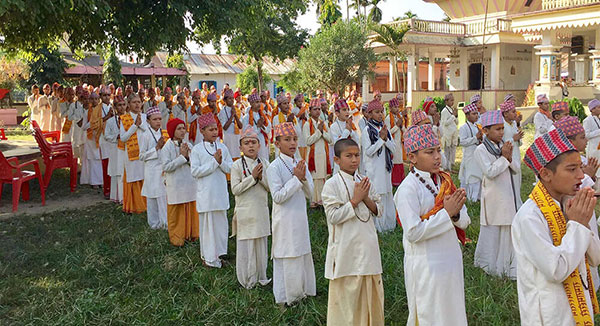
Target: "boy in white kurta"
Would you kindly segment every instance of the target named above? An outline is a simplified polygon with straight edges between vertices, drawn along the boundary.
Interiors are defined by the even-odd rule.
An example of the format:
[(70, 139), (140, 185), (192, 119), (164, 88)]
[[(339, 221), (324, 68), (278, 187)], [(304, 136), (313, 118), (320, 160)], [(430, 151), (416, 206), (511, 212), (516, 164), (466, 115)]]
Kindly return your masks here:
[(102, 109), (102, 129), (99, 141), (101, 158), (102, 162), (103, 182), (103, 192), (106, 199), (110, 199), (110, 192), (111, 180), (108, 171), (109, 160), (111, 153), (115, 147), (111, 143), (107, 142), (104, 136), (106, 131), (106, 127), (107, 121), (114, 116), (114, 111), (112, 106), (110, 102), (111, 96), (110, 89), (107, 87), (102, 87), (100, 91), (100, 97), (102, 104), (101, 111)]
[(517, 169), (517, 163), (513, 158), (513, 144), (509, 142), (503, 142), (502, 138), (504, 130), (504, 121), (501, 111), (495, 110), (484, 113), (480, 120), (485, 133), (482, 144), (475, 149), (475, 159), (483, 174), (480, 213), (480, 231), (475, 254), (474, 262), (475, 266), (482, 268), (486, 273), (500, 277), (504, 276), (514, 279), (516, 275), (516, 264), (510, 234), (510, 226), (516, 211), (521, 207), (520, 193), (515, 193), (513, 177)]
[(197, 187), (196, 206), (200, 220), (200, 238), (201, 254), (203, 262), (206, 266), (218, 268), (222, 267), (222, 261), (220, 257), (227, 254), (227, 246), (228, 228), (227, 211), (229, 207), (229, 195), (226, 176), (230, 171), (233, 161), (225, 145), (218, 140), (218, 127), (213, 113), (198, 115), (197, 122), (203, 136), (203, 141), (193, 147), (191, 154), (191, 173), (197, 180)]
[(377, 193), (381, 198), (383, 209), (381, 213), (381, 218), (374, 222), (378, 232), (390, 231), (396, 228), (396, 211), (393, 199), (391, 179), (391, 172), (393, 166), (392, 157), (396, 150), (395, 143), (391, 136), (387, 127), (384, 123), (384, 118), (383, 105), (378, 100), (373, 100), (368, 105), (368, 109), (369, 119), (366, 128), (362, 131), (361, 138), (361, 147), (365, 164), (366, 174), (371, 181), (372, 185)]
[(126, 101), (122, 96), (118, 95), (113, 99), (113, 106), (116, 113), (109, 119), (106, 122), (104, 133), (104, 137), (108, 151), (108, 170), (107, 172), (110, 177), (110, 200), (111, 200), (117, 203), (122, 203), (123, 197), (123, 175), (125, 152), (124, 154), (125, 144), (120, 141), (119, 137), (121, 120), (120, 122), (120, 116), (125, 113), (126, 105)]
[(272, 162), (267, 170), (267, 178), (273, 202), (272, 215), (272, 247), (273, 269), (273, 290), (276, 303), (290, 305), (308, 296), (316, 296), (316, 283), (311, 249), (306, 202), (312, 196), (313, 186), (312, 178), (304, 160), (297, 161), (294, 157), (298, 145), (296, 131), (292, 123), (287, 122), (277, 126), (274, 133), (275, 144), (280, 150), (280, 155)]
[[(600, 161), (600, 100), (594, 99), (587, 104), (591, 114), (583, 120), (583, 127), (585, 130), (585, 135), (588, 140), (586, 151), (587, 156), (588, 160), (594, 158)], [(596, 176), (599, 177), (598, 173)]]
[(38, 103), (38, 100), (40, 96), (39, 89), (38, 85), (33, 84), (31, 88), (31, 92), (32, 94), (27, 98), (28, 108), (29, 106), (30, 121), (33, 120), (38, 121), (39, 124), (40, 118), (40, 111)]
[[(358, 145), (360, 142), (360, 138), (356, 127), (352, 120), (350, 113), (350, 109), (345, 99), (338, 99), (333, 105), (336, 116), (335, 121), (331, 124), (330, 129), (330, 133), (333, 146), (339, 139), (353, 139)], [(333, 172), (335, 175), (339, 170), (339, 166), (334, 161), (334, 165)]]
[(50, 96), (52, 90), (50, 84), (45, 84), (43, 87), (43, 95), (39, 97), (38, 102), (38, 107), (40, 111), (40, 117), (38, 123), (42, 131), (51, 131), (52, 115), (52, 105)]
[(223, 96), (225, 104), (219, 112), (218, 115), (223, 131), (223, 142), (228, 149), (233, 160), (236, 160), (240, 158), (240, 150), (239, 146), (240, 134), (243, 126), (240, 117), (240, 113), (235, 109), (234, 104), (233, 92), (230, 88), (224, 92)]
[(259, 144), (259, 138), (254, 129), (249, 127), (244, 130), (241, 136), (239, 148), (244, 154), (241, 158), (233, 163), (231, 170), (231, 186), (232, 192), (235, 197), (235, 205), (234, 218), (232, 222), (232, 236), (236, 235), (236, 272), (239, 283), (246, 289), (252, 289), (257, 283), (264, 285), (271, 283), (266, 274), (268, 259), (267, 239), (270, 234), (270, 224), (268, 206), (268, 189), (267, 176), (268, 162), (263, 162), (258, 158)]
[(541, 94), (536, 97), (538, 108), (538, 112), (535, 113), (533, 121), (535, 127), (535, 131), (534, 138), (535, 139), (544, 134), (548, 132), (551, 128), (553, 123), (550, 108), (549, 100), (546, 94)]
[(73, 121), (70, 120), (69, 115), (72, 103), (74, 102), (75, 92), (73, 88), (69, 87), (64, 90), (64, 96), (59, 103), (60, 110), (63, 123), (61, 129), (61, 141), (66, 142), (72, 142)]
[(103, 184), (101, 156), (99, 142), (103, 128), (101, 108), (98, 93), (91, 93), (90, 100), (86, 105), (86, 110), (83, 116), (83, 120), (81, 128), (83, 132), (84, 144), (84, 153), (82, 159), (82, 165), (80, 179), (80, 184), (89, 184), (93, 187), (99, 187)]
[(329, 280), (327, 325), (384, 325), (384, 291), (383, 287), (381, 259), (374, 219), (379, 218), (382, 209), (380, 199), (371, 184), (368, 178), (357, 173), (360, 160), (360, 150), (358, 145), (353, 139), (345, 138), (336, 143), (334, 147), (334, 159), (341, 169), (324, 184), (323, 199), (329, 234), (325, 267), (325, 277)]
[(395, 144), (395, 151), (392, 160), (393, 165), (391, 177), (393, 187), (399, 186), (404, 178), (403, 151), (402, 137), (404, 130), (404, 120), (400, 111), (400, 101), (396, 98), (392, 98), (389, 102), (390, 111), (385, 120), (386, 125), (390, 132)]
[(500, 109), (504, 118), (504, 132), (502, 140), (505, 142), (511, 142), (513, 145), (513, 152), (512, 154), (516, 169), (515, 173), (513, 175), (513, 183), (514, 193), (517, 194), (517, 198), (518, 206), (523, 205), (520, 196), (522, 180), (521, 165), (521, 153), (520, 148), (524, 134), (524, 133), (518, 126), (516, 120), (518, 116), (513, 99), (500, 104)]
[[(297, 134), (302, 134), (301, 119), (297, 118), (295, 114), (291, 113), (289, 99), (284, 93), (277, 94), (277, 107), (275, 111), (271, 122), (272, 126), (271, 131), (273, 132), (277, 125), (287, 122), (293, 123), (295, 127)], [(298, 150), (295, 154), (295, 159), (300, 160), (302, 158)], [(279, 156), (279, 149), (275, 146), (275, 157)]]
[(474, 158), (474, 154), (475, 150), (482, 140), (483, 134), (476, 123), (480, 117), (475, 104), (469, 104), (463, 108), (467, 121), (459, 128), (460, 145), (462, 146), (463, 156), (460, 166), (459, 175), (459, 179), (461, 183), (461, 187), (466, 189), (467, 199), (474, 202), (480, 200), (481, 184), (481, 180), (482, 176), (480, 168)]
[(162, 165), (160, 159), (160, 152), (166, 142), (169, 138), (166, 130), (161, 129), (162, 117), (160, 110), (156, 105), (147, 109), (146, 113), (149, 127), (144, 134), (140, 142), (140, 160), (144, 162), (144, 183), (142, 189), (142, 196), (146, 197), (147, 211), (147, 220), (151, 229), (163, 229), (167, 228), (167, 207), (166, 190), (164, 182)]
[(263, 162), (269, 162), (269, 143), (271, 132), (271, 125), (270, 121), (263, 111), (259, 95), (257, 94), (249, 94), (248, 99), (251, 106), (247, 113), (242, 120), (243, 128), (250, 126), (254, 129), (259, 136), (260, 144), (259, 156)]
[(454, 107), (454, 98), (452, 94), (447, 94), (445, 97), (445, 106), (441, 113), (440, 126), (442, 137), (442, 145), (445, 157), (446, 164), (443, 168), (447, 171), (450, 172), (455, 161), (456, 149), (458, 145), (459, 134), (458, 133), (458, 112)]
[(591, 220), (596, 202), (593, 191), (590, 187), (580, 188), (584, 177), (580, 155), (574, 146), (560, 129), (555, 129), (537, 138), (526, 153), (524, 161), (534, 172), (540, 180), (534, 188), (529, 198), (516, 214), (512, 226), (512, 237), (518, 265), (517, 285), (521, 325), (527, 326), (542, 325), (594, 325), (594, 315), (599, 312), (596, 294), (590, 270), (596, 268), (600, 262), (600, 242), (591, 229), (593, 225)]
[(414, 167), (397, 190), (394, 199), (397, 206), (402, 208), (399, 212), (399, 218), (403, 227), (404, 273), (409, 313), (407, 325), (437, 325), (460, 326), (467, 325), (464, 294), (463, 262), (459, 239), (464, 245), (466, 227), (471, 223), (465, 206), (466, 194), (465, 189), (456, 189), (449, 174), (441, 171), (441, 152), (439, 140), (434, 136), (431, 125), (426, 124), (419, 126), (413, 126), (406, 131), (404, 144), (409, 158)]
[(306, 142), (308, 152), (307, 157), (308, 168), (312, 176), (314, 187), (313, 195), (311, 199), (311, 207), (313, 208), (322, 205), (321, 193), (327, 176), (331, 174), (332, 168), (329, 156), (329, 146), (331, 139), (326, 122), (319, 119), (321, 111), (321, 104), (319, 98), (315, 98), (310, 101), (309, 117), (308, 121), (304, 124), (303, 131)]
[(190, 163), (190, 153), (192, 149), (192, 144), (184, 140), (187, 130), (185, 122), (177, 118), (173, 118), (167, 124), (167, 129), (170, 138), (161, 149), (160, 158), (165, 176), (165, 182), (167, 193), (167, 219), (169, 238), (171, 244), (175, 246), (183, 246), (186, 240), (191, 241), (196, 241), (199, 237), (199, 218), (196, 206), (196, 180), (192, 177)]

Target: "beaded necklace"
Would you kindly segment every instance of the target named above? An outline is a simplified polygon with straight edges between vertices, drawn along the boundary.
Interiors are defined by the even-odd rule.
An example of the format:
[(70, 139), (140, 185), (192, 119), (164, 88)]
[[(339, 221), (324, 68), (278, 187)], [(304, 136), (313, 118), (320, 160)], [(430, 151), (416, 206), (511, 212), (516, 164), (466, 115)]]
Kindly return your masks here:
[[(341, 172), (338, 172), (339, 175), (344, 184), (348, 196), (348, 200), (352, 199), (351, 198), (350, 194), (349, 189), (345, 181), (343, 176), (342, 176)], [(358, 215), (355, 208), (353, 207), (352, 207), (358, 220), (364, 223), (366, 223), (370, 220), (371, 216), (371, 214), (369, 214), (369, 216), (366, 220), (362, 220)], [(361, 180), (360, 176), (358, 176), (357, 174), (357, 178), (360, 182)], [(370, 213), (370, 210), (369, 211)]]
[(414, 174), (418, 179), (431, 193), (434, 197), (437, 197), (438, 194), (436, 190), (431, 187), (431, 185), (427, 183), (425, 179), (417, 172), (415, 171), (414, 167), (411, 167), (410, 172)]
[(293, 177), (294, 173), (293, 172), (286, 163), (281, 157), (280, 154), (278, 157), (282, 162), (286, 168), (292, 175)]
[[(214, 157), (214, 153), (211, 154), (206, 147), (205, 143), (207, 142), (205, 141), (203, 141), (203, 146), (207, 153), (213, 157)], [(214, 143), (209, 143), (214, 146), (215, 146)], [(216, 150), (215, 151), (216, 153)]]
[[(244, 177), (247, 177), (249, 173), (250, 175), (251, 173), (251, 172), (247, 163), (244, 156), (241, 157), (242, 162), (242, 166)], [(259, 164), (261, 163), (260, 158), (257, 157), (257, 164)]]

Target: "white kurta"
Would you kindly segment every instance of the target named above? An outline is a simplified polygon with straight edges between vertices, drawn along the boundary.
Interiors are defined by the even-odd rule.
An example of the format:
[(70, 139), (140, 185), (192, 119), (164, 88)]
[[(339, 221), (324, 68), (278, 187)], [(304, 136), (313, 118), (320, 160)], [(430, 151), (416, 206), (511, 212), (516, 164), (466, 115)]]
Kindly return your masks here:
[(549, 131), (553, 125), (553, 121), (545, 115), (539, 112), (536, 112), (534, 116), (533, 122), (535, 127), (535, 131), (534, 138), (535, 139)]
[[(196, 201), (197, 184), (196, 180), (192, 177), (190, 165), (190, 161), (180, 154), (180, 147), (179, 142), (175, 142), (170, 138), (160, 151), (160, 158), (163, 170), (165, 174), (165, 181), (167, 197), (167, 204), (172, 205), (181, 204)], [(192, 149), (192, 145), (188, 142), (185, 143)]]
[[(393, 199), (391, 179), (391, 171), (386, 170), (385, 155), (385, 150), (384, 146), (388, 148), (393, 154), (396, 150), (394, 140), (389, 137), (385, 142), (380, 138), (372, 145), (368, 132), (368, 126), (361, 133), (361, 145), (365, 165), (366, 174), (370, 180), (373, 188), (380, 195), (383, 206), (383, 210), (381, 218), (375, 221), (375, 226), (379, 232), (393, 230), (396, 226), (396, 211)], [(382, 151), (378, 154), (379, 148)]]
[[(575, 325), (570, 306), (562, 282), (578, 267), (585, 287), (587, 284), (585, 262), (585, 256), (589, 259), (591, 269), (597, 268), (600, 261), (600, 241), (590, 229), (594, 221), (590, 221), (589, 228), (575, 221), (568, 221), (566, 233), (563, 237), (560, 246), (554, 246), (547, 222), (539, 208), (532, 200), (528, 199), (520, 209), (515, 217), (512, 227), (512, 240), (518, 264), (517, 279), (518, 298), (520, 311), (521, 325), (526, 326), (548, 325), (553, 326), (566, 326)], [(588, 290), (584, 291), (588, 308), (592, 311), (592, 305)]]
[(314, 203), (321, 203), (321, 194), (324, 183), (328, 173), (328, 167), (327, 162), (329, 154), (325, 147), (326, 143), (331, 144), (331, 138), (325, 121), (323, 132), (322, 132), (317, 128), (320, 121), (311, 118), (313, 125), (313, 133), (310, 132), (310, 122), (304, 123), (303, 132), (307, 147), (307, 167), (311, 149), (314, 144), (314, 157), (315, 171), (311, 171), (314, 185), (314, 190), (311, 202)]
[(459, 179), (461, 183), (461, 187), (467, 190), (467, 198), (472, 201), (476, 201), (480, 199), (480, 192), (482, 175), (481, 170), (474, 157), (475, 150), (480, 143), (479, 139), (477, 137), (479, 130), (477, 126), (467, 121), (467, 122), (459, 128), (460, 144), (463, 149), (463, 156), (460, 167), (459, 174)]
[(240, 157), (240, 137), (239, 132), (243, 129), (240, 128), (237, 135), (235, 132), (235, 124), (236, 124), (235, 117), (232, 121), (228, 129), (224, 129), (226, 122), (231, 118), (233, 113), (235, 109), (231, 108), (225, 105), (218, 114), (219, 121), (223, 127), (223, 142), (229, 150), (231, 156), (235, 159)]
[(236, 273), (240, 284), (246, 288), (252, 288), (258, 283), (264, 285), (270, 282), (266, 275), (268, 260), (267, 238), (270, 234), (270, 223), (268, 207), (268, 190), (267, 175), (268, 163), (264, 162), (262, 178), (257, 181), (252, 175), (252, 171), (259, 163), (259, 159), (254, 160), (247, 157), (243, 157), (233, 163), (231, 170), (231, 186), (232, 192), (235, 196), (235, 203), (234, 218), (232, 222), (232, 234), (236, 235), (237, 244), (236, 249)]
[(49, 128), (53, 131), (60, 131), (62, 126), (62, 122), (61, 118), (60, 107), (59, 103), (60, 99), (57, 97), (53, 95), (50, 96), (51, 112), (51, 128)]
[[(467, 325), (464, 294), (464, 283), (462, 254), (459, 242), (456, 235), (455, 226), (465, 229), (470, 223), (470, 218), (464, 205), (460, 212), (460, 217), (457, 222), (453, 222), (445, 209), (441, 209), (437, 214), (433, 215), (427, 220), (421, 220), (421, 216), (425, 215), (434, 207), (435, 197), (413, 173), (409, 173), (397, 190), (394, 199), (397, 207), (402, 207), (399, 214), (403, 229), (404, 266), (405, 280), (409, 313), (407, 325), (445, 325), (452, 326)], [(433, 189), (439, 190), (433, 182), (429, 173), (414, 169)]]
[(281, 153), (270, 165), (267, 171), (267, 178), (273, 202), (272, 215), (272, 254), (273, 260), (273, 290), (276, 302), (290, 304), (308, 295), (316, 295), (316, 284), (311, 249), (306, 203), (306, 199), (311, 198), (313, 189), (312, 177), (306, 167), (306, 181), (300, 181), (292, 172), (298, 161)]
[(82, 131), (82, 135), (84, 139), (84, 149), (85, 153), (83, 157), (85, 158), (85, 165), (82, 158), (82, 162), (81, 176), (80, 180), (81, 184), (89, 184), (93, 186), (103, 184), (103, 176), (101, 158), (99, 145), (96, 144), (95, 135), (92, 135), (92, 139), (89, 139), (87, 133), (90, 126), (90, 121), (88, 121), (88, 111), (86, 110), (83, 115)]
[[(102, 134), (99, 139), (100, 151), (101, 155), (101, 159), (108, 159), (110, 156), (111, 148), (111, 144), (106, 142), (106, 138), (102, 136), (105, 132), (106, 128), (106, 124), (104, 126), (104, 131), (103, 129)], [(103, 103), (102, 106), (102, 118), (105, 118), (112, 109), (111, 106)], [(107, 119), (106, 123), (109, 121)]]
[(146, 115), (143, 113), (139, 113), (141, 116), (141, 123), (139, 127), (134, 124), (138, 114), (131, 112), (126, 113), (132, 117), (134, 122), (126, 132), (123, 125), (121, 122), (120, 129), (120, 140), (125, 143), (125, 163), (124, 168), (126, 176), (126, 182), (130, 183), (145, 179), (144, 178), (144, 162), (138, 159), (133, 161), (129, 160), (127, 152), (127, 142), (131, 136), (135, 133), (137, 134), (138, 146), (141, 146), (140, 142), (144, 134), (148, 127)]
[[(585, 135), (588, 140), (586, 151), (587, 157), (588, 159), (594, 157), (600, 160), (600, 149), (597, 148), (600, 146), (600, 120), (597, 116), (590, 115), (583, 120), (583, 126), (585, 131)], [(600, 168), (596, 175), (596, 176), (600, 176)]]
[(38, 121), (37, 121), (41, 129), (45, 131), (51, 130), (52, 114), (51, 101), (48, 95), (41, 95), (38, 100), (38, 108), (40, 112), (40, 116)]
[(454, 109), (447, 106), (441, 111), (440, 125), (442, 136), (442, 146), (444, 149), (448, 147), (456, 147), (458, 144), (459, 135), (458, 130), (458, 118), (454, 116)]
[(78, 100), (70, 105), (69, 119), (73, 121), (71, 130), (72, 134), (72, 140), (73, 154), (79, 158), (81, 158), (83, 154), (84, 132), (78, 124), (79, 121), (82, 121), (86, 112), (81, 104)]
[(244, 128), (249, 125), (250, 117), (254, 118), (252, 127), (258, 135), (260, 144), (260, 147), (258, 157), (260, 157), (263, 162), (269, 162), (270, 147), (269, 144), (269, 138), (271, 134), (271, 125), (269, 121), (265, 121), (265, 125), (260, 130), (257, 126), (257, 123), (260, 119), (260, 113), (249, 110), (247, 114), (243, 117), (242, 122)]
[(504, 125), (504, 129), (503, 142), (511, 142), (513, 145), (512, 161), (516, 170), (514, 170), (513, 179), (513, 185), (518, 198), (519, 208), (522, 203), (520, 197), (522, 178), (521, 156), (520, 147), (523, 141), (514, 141), (513, 137), (519, 133), (519, 129), (517, 125), (516, 121), (514, 121), (509, 125), (505, 120)]
[(119, 151), (117, 147), (118, 143), (118, 138), (120, 131), (120, 117), (114, 116), (107, 120), (103, 137), (107, 145), (109, 162), (107, 172), (111, 179), (111, 188), (110, 199), (118, 202), (122, 202), (123, 196), (123, 185), (122, 178), (124, 166), (124, 161), (119, 155)]
[(326, 183), (323, 190), (323, 199), (329, 234), (325, 266), (325, 277), (331, 280), (347, 276), (358, 275), (376, 275), (382, 273), (381, 256), (374, 220), (380, 216), (383, 209), (380, 197), (372, 187), (369, 192), (369, 196), (377, 206), (377, 215), (373, 214), (362, 201), (355, 209), (350, 202), (354, 193), (354, 185), (359, 182), (363, 177), (357, 174), (353, 176), (341, 171), (332, 176)]
[[(297, 130), (296, 130), (298, 137), (298, 147), (306, 147), (306, 140), (302, 131), (303, 131), (303, 127), (305, 123), (305, 121), (300, 119), (299, 116), (300, 111), (301, 113), (301, 108), (294, 106), (290, 112), (297, 116), (298, 123), (297, 126)], [(306, 117), (308, 117), (307, 113), (305, 110), (304, 115)]]
[(162, 165), (160, 159), (160, 154), (161, 150), (157, 150), (156, 147), (159, 139), (163, 137), (161, 129), (155, 130), (149, 126), (139, 141), (140, 152), (139, 159), (144, 162), (144, 183), (141, 191), (141, 195), (148, 198), (156, 198), (166, 196), (166, 190), (162, 173)]
[(398, 118), (395, 119), (395, 126), (391, 128), (390, 116), (388, 115), (385, 120), (385, 124), (386, 124), (395, 144), (395, 151), (391, 154), (393, 154), (393, 164), (403, 164), (403, 147), (402, 140), (403, 126), (398, 124)]
[(34, 120), (38, 122), (39, 124), (41, 115), (40, 110), (38, 104), (39, 94), (36, 98), (36, 96), (32, 94), (27, 99), (28, 105), (30, 109), (30, 120)]
[[(353, 140), (360, 146), (360, 138), (356, 129), (351, 131), (346, 128), (346, 122), (343, 122), (338, 119), (336, 119), (332, 124), (329, 131), (331, 136), (332, 143), (331, 150), (334, 147), (336, 142), (341, 139), (351, 138)], [(339, 165), (331, 160), (331, 161), (334, 166), (332, 171), (335, 175), (339, 170)]]

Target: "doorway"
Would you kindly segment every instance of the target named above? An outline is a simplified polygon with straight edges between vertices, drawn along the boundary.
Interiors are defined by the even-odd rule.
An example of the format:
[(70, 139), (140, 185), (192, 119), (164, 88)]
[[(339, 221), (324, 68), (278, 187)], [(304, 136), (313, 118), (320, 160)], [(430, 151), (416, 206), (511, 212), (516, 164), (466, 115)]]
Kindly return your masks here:
[(471, 90), (477, 90), (485, 88), (483, 82), (482, 77), (482, 63), (473, 63), (475, 64), (470, 64), (468, 70), (468, 89)]

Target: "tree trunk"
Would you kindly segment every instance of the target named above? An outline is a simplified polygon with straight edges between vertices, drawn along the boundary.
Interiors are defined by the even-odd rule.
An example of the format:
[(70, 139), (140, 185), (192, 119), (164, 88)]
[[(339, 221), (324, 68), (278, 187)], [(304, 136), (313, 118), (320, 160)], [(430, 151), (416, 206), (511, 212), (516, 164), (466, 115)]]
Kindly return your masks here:
[(346, 0), (347, 18), (347, 22), (349, 22), (349, 0)]
[(257, 67), (258, 81), (258, 89), (259, 95), (262, 91), (264, 87), (263, 82), (264, 84), (263, 78), (262, 61), (260, 60), (256, 60)]

